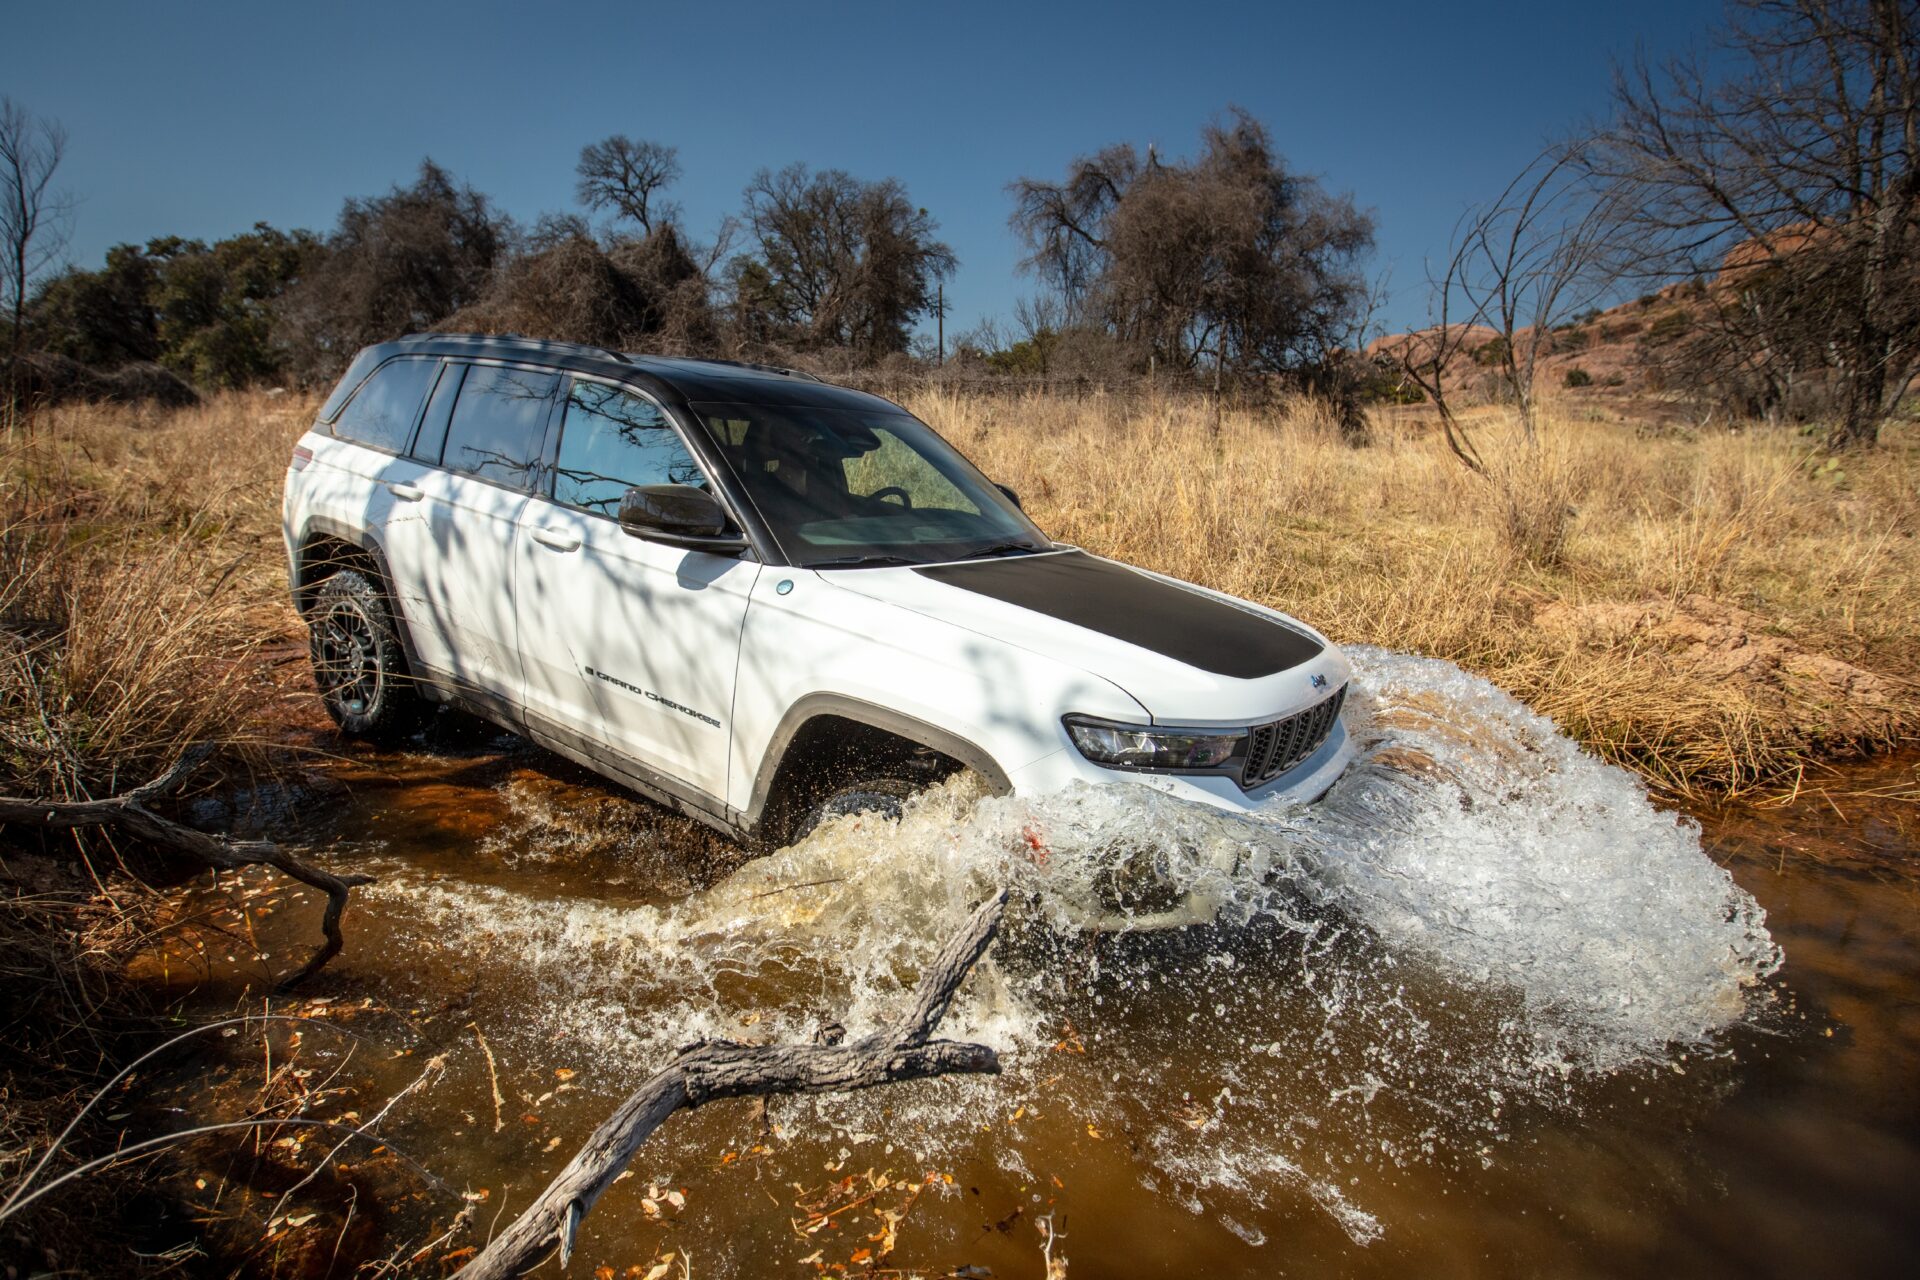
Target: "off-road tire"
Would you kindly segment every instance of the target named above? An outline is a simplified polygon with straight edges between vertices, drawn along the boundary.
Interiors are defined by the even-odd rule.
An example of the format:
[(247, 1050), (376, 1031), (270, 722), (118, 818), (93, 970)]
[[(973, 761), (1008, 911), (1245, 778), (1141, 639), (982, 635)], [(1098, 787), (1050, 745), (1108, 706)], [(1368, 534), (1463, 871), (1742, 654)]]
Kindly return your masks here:
[(880, 777), (849, 781), (822, 796), (803, 812), (793, 826), (790, 843), (799, 843), (823, 823), (835, 817), (865, 813), (896, 821), (902, 816), (906, 802), (923, 788), (925, 784), (898, 777)]
[(316, 684), (324, 706), (345, 735), (387, 745), (405, 738), (421, 726), (428, 705), (416, 689), (382, 589), (357, 570), (341, 569), (329, 576), (318, 589), (309, 618), (311, 657)]

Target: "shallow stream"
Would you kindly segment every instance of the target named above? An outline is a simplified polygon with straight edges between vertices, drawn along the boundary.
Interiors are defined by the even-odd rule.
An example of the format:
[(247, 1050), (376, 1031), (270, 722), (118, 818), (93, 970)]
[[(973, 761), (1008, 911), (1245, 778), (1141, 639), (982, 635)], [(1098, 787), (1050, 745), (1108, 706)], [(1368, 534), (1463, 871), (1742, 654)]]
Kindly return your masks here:
[[(1654, 805), (1634, 776), (1586, 757), (1535, 714), (1451, 665), (1362, 649), (1346, 715), (1363, 755), (1323, 803), (1233, 819), (1127, 786), (1028, 800), (980, 798), (959, 782), (916, 803), (901, 823), (843, 818), (794, 848), (758, 860), (546, 754), (482, 730), (436, 729), (422, 751), (350, 754), (298, 791), (234, 802), (319, 859), (378, 875), (348, 914), (348, 949), (288, 1010), (351, 1023), (362, 1041), (303, 1035), (310, 1066), (340, 1065), (366, 1114), (441, 1054), (446, 1067), (399, 1104), (381, 1134), (480, 1206), (479, 1223), (526, 1202), (621, 1097), (681, 1046), (703, 1037), (808, 1041), (834, 1022), (858, 1036), (897, 1009), (927, 958), (994, 886), (1014, 890), (1006, 930), (941, 1029), (997, 1048), (1004, 1072), (833, 1097), (726, 1102), (673, 1118), (585, 1223), (573, 1272), (647, 1270), (670, 1249), (699, 1276), (907, 1273), (1045, 1277), (1049, 1252), (1080, 1276), (1903, 1274), (1920, 1248), (1920, 781), (1912, 757), (1850, 767), (1786, 805), (1683, 816)], [(253, 1000), (313, 937), (318, 903), (262, 876), (199, 888), (182, 908), (225, 932), (181, 929), (151, 971), (201, 1014)], [(1218, 905), (1217, 923), (1161, 933), (1115, 928), (1104, 881), (1116, 859)], [(389, 1232), (426, 1238), (460, 1203), (424, 1185), (417, 1206), (391, 1209)]]

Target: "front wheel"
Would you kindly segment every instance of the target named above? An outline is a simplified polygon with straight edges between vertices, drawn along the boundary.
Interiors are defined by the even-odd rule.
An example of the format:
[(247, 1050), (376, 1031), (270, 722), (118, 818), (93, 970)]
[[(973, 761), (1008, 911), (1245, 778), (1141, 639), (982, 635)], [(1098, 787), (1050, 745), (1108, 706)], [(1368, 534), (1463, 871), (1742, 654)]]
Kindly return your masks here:
[(872, 814), (890, 821), (898, 821), (903, 814), (906, 802), (921, 789), (920, 785), (902, 778), (882, 777), (850, 782), (824, 795), (802, 814), (793, 831), (792, 843), (802, 841), (824, 823), (836, 817), (858, 814)]
[(403, 650), (382, 591), (358, 570), (342, 569), (326, 579), (319, 589), (309, 621), (312, 664), (322, 703), (345, 735), (389, 744), (406, 736), (419, 726), (425, 706), (407, 669)]

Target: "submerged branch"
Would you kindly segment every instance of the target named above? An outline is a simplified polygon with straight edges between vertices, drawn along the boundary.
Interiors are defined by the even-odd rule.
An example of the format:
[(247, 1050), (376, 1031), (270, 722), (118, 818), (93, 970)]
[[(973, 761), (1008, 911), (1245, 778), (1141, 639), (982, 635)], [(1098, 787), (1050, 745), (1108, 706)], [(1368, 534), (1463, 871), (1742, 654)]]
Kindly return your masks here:
[(307, 864), (268, 841), (238, 841), (196, 830), (155, 813), (146, 805), (176, 789), (204, 757), (204, 752), (186, 755), (159, 778), (120, 795), (96, 800), (62, 801), (0, 796), (0, 822), (60, 829), (111, 825), (215, 869), (230, 870), (250, 865), (269, 865), (291, 878), (326, 893), (327, 903), (322, 920), (323, 942), (306, 964), (279, 984), (282, 989), (298, 985), (327, 964), (344, 946), (340, 923), (352, 887), (372, 883), (374, 877), (358, 874), (337, 876)]
[(995, 937), (1008, 898), (1004, 888), (980, 906), (960, 932), (950, 939), (920, 979), (910, 1011), (902, 1022), (848, 1044), (750, 1046), (726, 1041), (705, 1041), (685, 1049), (620, 1105), (521, 1216), (458, 1273), (459, 1280), (503, 1280), (523, 1274), (557, 1245), (564, 1268), (580, 1221), (631, 1160), (638, 1149), (674, 1112), (720, 1098), (770, 1094), (838, 1092), (952, 1073), (997, 1073), (998, 1056), (985, 1045), (930, 1039), (959, 986)]

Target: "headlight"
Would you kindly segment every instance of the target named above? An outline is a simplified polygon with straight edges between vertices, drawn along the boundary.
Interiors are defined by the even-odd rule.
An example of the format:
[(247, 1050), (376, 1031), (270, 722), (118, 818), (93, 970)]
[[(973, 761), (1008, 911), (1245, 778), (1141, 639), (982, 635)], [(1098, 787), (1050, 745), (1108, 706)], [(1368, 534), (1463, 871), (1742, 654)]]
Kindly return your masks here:
[(1074, 744), (1087, 759), (1107, 767), (1140, 770), (1217, 770), (1238, 755), (1246, 737), (1245, 731), (1125, 725), (1081, 716), (1068, 716), (1064, 722)]

